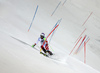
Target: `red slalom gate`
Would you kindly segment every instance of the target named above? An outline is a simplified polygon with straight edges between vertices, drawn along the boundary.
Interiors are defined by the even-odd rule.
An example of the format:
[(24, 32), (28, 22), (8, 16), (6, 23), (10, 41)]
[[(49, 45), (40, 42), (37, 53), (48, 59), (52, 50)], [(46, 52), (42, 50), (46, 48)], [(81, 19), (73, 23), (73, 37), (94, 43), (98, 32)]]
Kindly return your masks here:
[(90, 39), (90, 38), (85, 42), (87, 43)]
[(59, 25), (59, 23), (49, 34), (46, 38), (47, 39), (51, 34)]
[(75, 42), (79, 39), (79, 37), (86, 31), (86, 27), (84, 30), (85, 31), (83, 31)]
[(77, 53), (77, 52), (84, 41), (86, 37), (86, 35), (85, 35), (82, 41), (77, 49), (75, 53)]
[(93, 13), (92, 11), (86, 20), (83, 24), (82, 26), (85, 24), (92, 14)]
[[(47, 41), (47, 39), (52, 33), (59, 25), (59, 23), (49, 34), (46, 38), (46, 39)], [(44, 45), (46, 41), (45, 41), (44, 41), (42, 46), (44, 46)]]
[(72, 50), (69, 55), (71, 55), (71, 53), (72, 53), (74, 49), (82, 38), (81, 36), (80, 38)]

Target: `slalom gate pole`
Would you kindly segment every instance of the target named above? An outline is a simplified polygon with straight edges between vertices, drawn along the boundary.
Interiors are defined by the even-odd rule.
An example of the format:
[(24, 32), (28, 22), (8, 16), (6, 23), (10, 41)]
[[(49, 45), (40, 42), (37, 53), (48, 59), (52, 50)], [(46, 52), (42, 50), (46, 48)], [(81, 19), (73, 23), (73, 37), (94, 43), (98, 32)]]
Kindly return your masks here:
[(85, 42), (87, 43), (90, 39), (90, 38)]
[(46, 40), (51, 34), (51, 33), (60, 25), (57, 25), (50, 33), (47, 37)]
[(74, 47), (70, 53), (69, 55), (71, 55), (71, 53), (72, 53), (74, 49), (82, 38), (81, 36), (80, 38), (77, 43), (76, 43)]
[[(60, 25), (60, 23), (62, 19), (61, 17), (61, 19), (57, 21), (57, 22), (52, 29), (53, 30), (59, 23)], [(51, 32), (51, 31), (50, 30), (50, 32)], [(49, 34), (48, 33), (48, 35), (49, 35)]]
[(60, 25), (60, 23), (62, 19), (62, 18), (59, 20), (58, 20), (54, 27), (53, 26), (52, 31), (59, 23)]
[(84, 63), (86, 63), (86, 42), (84, 42)]
[(36, 14), (38, 9), (38, 5), (37, 4), (36, 10), (31, 23), (29, 28), (28, 31), (28, 33), (30, 29), (34, 20)]
[[(47, 39), (51, 34), (59, 25), (57, 25), (49, 34), (46, 38), (46, 41)], [(43, 45), (44, 47), (45, 42), (44, 40), (42, 47)]]
[[(62, 19), (58, 20), (57, 22), (53, 28), (54, 28), (58, 25), (57, 24), (59, 25)], [(54, 30), (49, 41), (49, 44), (55, 32), (55, 30)]]
[(64, 5), (67, 0), (65, 0), (63, 4), (61, 5)]
[(84, 42), (88, 43), (86, 42), (88, 42), (90, 38), (88, 37), (86, 37), (82, 43), (79, 48), (75, 53), (78, 53), (84, 45)]
[(84, 46), (84, 42), (82, 42), (81, 46), (79, 48), (74, 54), (77, 54)]
[(52, 38), (55, 32), (54, 30), (49, 41), (49, 45), (50, 43)]
[(80, 35), (75, 42), (79, 39), (79, 37), (86, 31), (86, 27), (84, 30)]
[(87, 19), (85, 21), (82, 26), (84, 25), (93, 13), (94, 12), (91, 12)]
[(51, 15), (52, 16), (55, 12), (61, 3), (61, 0)]
[(86, 37), (86, 35), (85, 35), (82, 41), (77, 49), (75, 53), (77, 53), (77, 52), (82, 44), (82, 42), (83, 44)]
[(87, 42), (89, 41), (89, 37), (86, 37), (82, 44), (81, 45), (77, 52), (84, 46), (84, 42), (88, 43)]

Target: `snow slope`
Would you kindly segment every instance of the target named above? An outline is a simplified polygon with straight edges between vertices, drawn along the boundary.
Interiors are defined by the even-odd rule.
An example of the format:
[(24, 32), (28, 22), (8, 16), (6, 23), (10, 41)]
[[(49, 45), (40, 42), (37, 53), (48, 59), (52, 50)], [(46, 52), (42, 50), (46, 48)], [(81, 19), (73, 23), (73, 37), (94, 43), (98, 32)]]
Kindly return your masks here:
[[(54, 72), (61, 73), (99, 73), (100, 69), (100, 45), (100, 24), (99, 26), (100, 20), (100, 14), (99, 16), (100, 10), (99, 11), (100, 6), (100, 1), (98, 0), (75, 0), (67, 0), (65, 4), (62, 7), (62, 5), (65, 0), (62, 0), (61, 3), (56, 11), (52, 17), (51, 15), (52, 13), (56, 7), (60, 0), (11, 0), (0, 0), (0, 49), (0, 73), (41, 73), (39, 72), (46, 73), (56, 73)], [(44, 32), (47, 36), (55, 24), (60, 18), (62, 18), (62, 20), (59, 27), (55, 33), (50, 44), (51, 48), (49, 49), (52, 51), (56, 54), (54, 57), (61, 61), (59, 61), (53, 60), (45, 57), (39, 54), (40, 53), (31, 47), (20, 42), (23, 41), (31, 45), (35, 43), (41, 32)], [(84, 64), (83, 50), (82, 50), (77, 54), (71, 54), (71, 56), (69, 56), (70, 51), (71, 51), (75, 44), (75, 42), (78, 37), (85, 28), (87, 29), (86, 31), (82, 36), (86, 35), (90, 37), (90, 41), (87, 43), (86, 48), (87, 46), (87, 51), (86, 64)], [(32, 20), (37, 4), (39, 6), (35, 19), (31, 28), (29, 32), (28, 33), (28, 29)], [(82, 25), (87, 18), (92, 11), (93, 13), (89, 19), (83, 27)], [(16, 40), (17, 39), (22, 40), (20, 41)], [(37, 47), (36, 47), (36, 48), (40, 49)]]

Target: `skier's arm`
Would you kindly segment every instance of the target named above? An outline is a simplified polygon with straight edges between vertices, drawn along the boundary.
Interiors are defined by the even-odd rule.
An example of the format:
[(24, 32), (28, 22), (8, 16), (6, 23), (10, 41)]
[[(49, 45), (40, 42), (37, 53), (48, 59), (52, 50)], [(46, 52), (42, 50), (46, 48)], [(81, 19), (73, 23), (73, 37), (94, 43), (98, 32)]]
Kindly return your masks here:
[(37, 43), (41, 40), (40, 39), (39, 37), (37, 41), (34, 45), (31, 46), (33, 47), (37, 44), (39, 44)]
[(31, 46), (33, 47), (37, 44), (35, 43), (35, 44)]

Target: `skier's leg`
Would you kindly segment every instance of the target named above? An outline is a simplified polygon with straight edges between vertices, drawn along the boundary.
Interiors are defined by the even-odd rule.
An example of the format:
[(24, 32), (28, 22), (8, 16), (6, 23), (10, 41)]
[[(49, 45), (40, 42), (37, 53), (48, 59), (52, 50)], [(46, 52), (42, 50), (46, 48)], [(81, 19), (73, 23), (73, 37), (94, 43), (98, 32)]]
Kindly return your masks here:
[(46, 53), (46, 51), (44, 47), (42, 46), (41, 45), (42, 50)]
[(53, 54), (51, 51), (47, 50), (47, 51), (50, 55), (54, 55)]
[(54, 55), (53, 54), (50, 50), (49, 52), (49, 47), (47, 43), (45, 47), (47, 51), (50, 55)]

